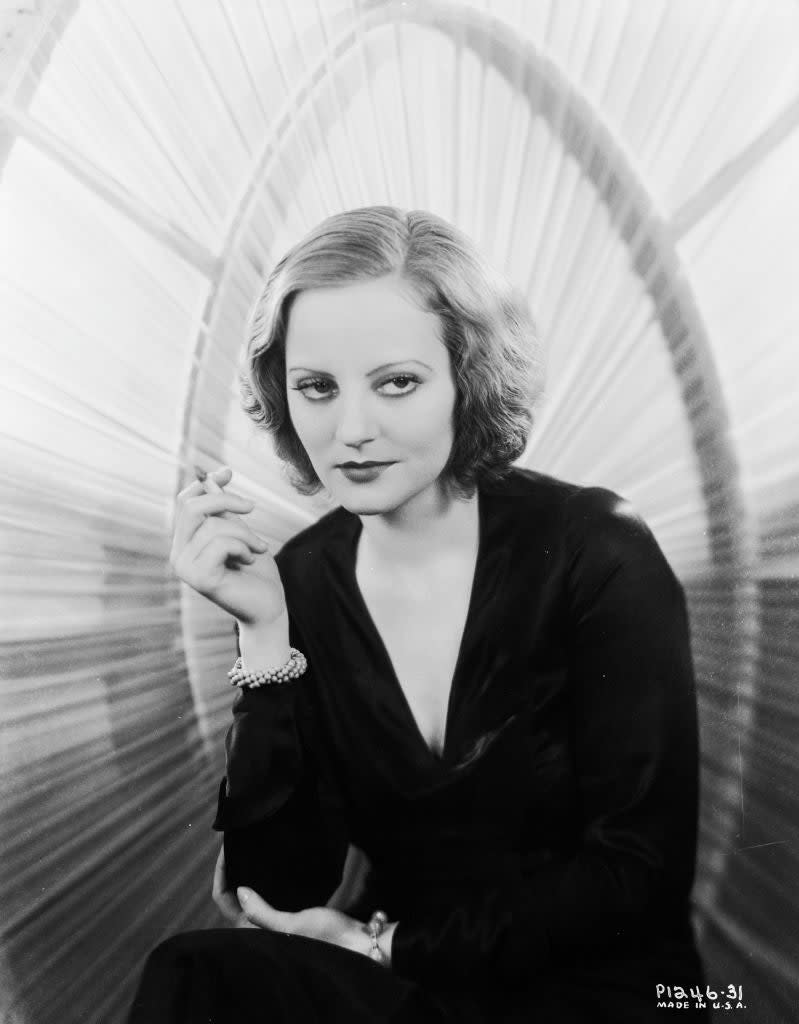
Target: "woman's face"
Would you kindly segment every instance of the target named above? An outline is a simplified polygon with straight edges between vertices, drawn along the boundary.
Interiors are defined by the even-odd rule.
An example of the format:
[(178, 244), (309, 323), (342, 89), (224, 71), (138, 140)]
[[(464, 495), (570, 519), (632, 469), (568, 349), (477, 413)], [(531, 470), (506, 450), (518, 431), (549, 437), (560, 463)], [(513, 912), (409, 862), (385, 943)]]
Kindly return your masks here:
[[(395, 277), (386, 277), (352, 284), (300, 292), (292, 306), (286, 340), (286, 379), (289, 411), (292, 423), (320, 480), (338, 503), (356, 514), (389, 512), (436, 486), (453, 444), (453, 415), (456, 393), (448, 352), (440, 337), (439, 316), (420, 309)], [(381, 463), (379, 467), (348, 470), (344, 463)]]

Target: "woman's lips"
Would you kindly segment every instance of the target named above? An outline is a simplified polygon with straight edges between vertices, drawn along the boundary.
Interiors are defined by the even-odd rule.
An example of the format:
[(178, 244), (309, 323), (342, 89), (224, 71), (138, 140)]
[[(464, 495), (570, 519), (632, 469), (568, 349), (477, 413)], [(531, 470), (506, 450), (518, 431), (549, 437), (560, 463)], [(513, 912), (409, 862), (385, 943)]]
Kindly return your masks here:
[(382, 463), (369, 466), (339, 466), (338, 468), (347, 479), (353, 482), (365, 483), (370, 482), (377, 478), (383, 471), (390, 467), (393, 463)]

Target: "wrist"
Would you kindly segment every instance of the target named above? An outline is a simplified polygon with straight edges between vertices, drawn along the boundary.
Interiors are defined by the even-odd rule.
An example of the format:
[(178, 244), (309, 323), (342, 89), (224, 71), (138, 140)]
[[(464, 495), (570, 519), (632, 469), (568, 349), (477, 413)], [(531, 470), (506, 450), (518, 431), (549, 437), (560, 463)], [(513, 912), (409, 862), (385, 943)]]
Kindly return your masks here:
[(391, 967), (392, 941), (397, 922), (388, 923), (385, 919), (385, 915), (381, 912), (375, 912), (369, 922), (358, 926), (359, 932), (357, 943), (357, 949), (384, 967)]
[(289, 643), (287, 615), (284, 611), (277, 619), (265, 626), (239, 623), (238, 643), (243, 668), (248, 671), (264, 671), (276, 668), (287, 663), (291, 652)]
[(392, 960), (392, 953), (393, 935), (398, 923), (398, 921), (387, 924), (384, 930), (378, 937), (377, 942), (380, 949), (386, 959), (386, 966), (391, 966)]
[(354, 926), (353, 932), (348, 947), (354, 951), (368, 957), (371, 950), (371, 939), (367, 925), (359, 921)]

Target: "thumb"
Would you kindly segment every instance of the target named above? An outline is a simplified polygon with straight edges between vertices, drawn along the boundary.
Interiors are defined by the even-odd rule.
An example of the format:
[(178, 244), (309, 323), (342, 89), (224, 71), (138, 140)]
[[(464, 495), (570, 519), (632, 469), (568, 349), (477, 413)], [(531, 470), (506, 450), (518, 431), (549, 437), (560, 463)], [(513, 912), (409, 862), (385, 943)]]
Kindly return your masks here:
[(293, 915), (275, 909), (254, 891), (246, 887), (240, 886), (236, 892), (242, 910), (247, 919), (260, 927), (270, 930), (287, 932), (291, 930), (290, 925)]

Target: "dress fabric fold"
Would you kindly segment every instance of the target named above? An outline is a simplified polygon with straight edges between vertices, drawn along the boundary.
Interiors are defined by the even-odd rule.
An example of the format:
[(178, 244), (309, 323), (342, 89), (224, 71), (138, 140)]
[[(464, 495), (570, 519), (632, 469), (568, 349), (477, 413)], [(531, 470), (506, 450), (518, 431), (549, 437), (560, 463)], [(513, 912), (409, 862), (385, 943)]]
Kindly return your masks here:
[[(214, 827), (223, 832), (230, 879), (248, 885), (281, 910), (324, 904), (336, 888), (350, 843), (366, 853), (371, 867), (365, 891), (349, 912), (364, 919), (379, 906), (396, 922), (391, 970), (327, 943), (251, 930), (219, 930), (171, 939), (148, 960), (137, 999), (147, 999), (148, 972), (189, 992), (191, 971), (203, 973), (207, 1011), (224, 1020), (226, 991), (243, 1020), (394, 1020), (452, 1022), (574, 1021), (640, 1024), (660, 1019), (655, 986), (704, 986), (691, 920), (698, 810), (698, 726), (690, 632), (683, 589), (643, 520), (615, 493), (516, 468), (500, 481), (478, 486), (479, 542), (472, 592), (451, 691), (443, 751), (432, 752), (420, 733), (358, 586), (354, 570), (361, 519), (339, 507), (286, 543), (277, 557), (290, 613), (290, 642), (305, 652), (310, 669), (296, 681), (237, 695)], [(239, 943), (246, 962), (263, 966), (232, 999)], [(316, 1009), (298, 994), (310, 983), (328, 996)], [(178, 1008), (151, 1020), (188, 1021)], [(707, 1010), (691, 1008), (680, 1013), (707, 1020)], [(131, 1024), (146, 1020), (134, 1009)]]

